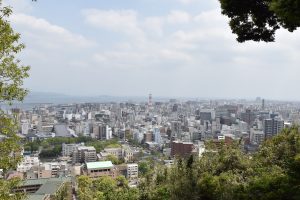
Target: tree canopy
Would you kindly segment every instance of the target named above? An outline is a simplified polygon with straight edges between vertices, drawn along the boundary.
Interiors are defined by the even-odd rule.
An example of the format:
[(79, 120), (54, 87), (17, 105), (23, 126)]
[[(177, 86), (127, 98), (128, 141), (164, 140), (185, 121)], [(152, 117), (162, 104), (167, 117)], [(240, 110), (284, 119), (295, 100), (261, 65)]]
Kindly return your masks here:
[[(293, 127), (283, 131), (282, 133), (275, 137), (266, 141), (255, 154), (248, 154), (242, 151), (239, 142), (229, 145), (224, 144), (217, 148), (212, 145), (207, 145), (208, 149), (199, 159), (192, 156), (186, 159), (177, 159), (175, 165), (170, 168), (157, 164), (151, 167), (144, 173), (140, 173), (139, 185), (137, 189), (128, 188), (126, 183), (120, 184), (122, 179), (113, 180), (108, 177), (101, 178), (97, 180), (93, 180), (86, 177), (79, 177), (79, 200), (98, 199), (108, 199), (155, 200), (180, 200), (184, 199), (199, 200), (275, 200), (296, 200), (300, 199), (300, 133), (298, 127)], [(139, 168), (145, 167), (141, 162)]]
[(271, 42), (275, 41), (275, 34), (278, 29), (284, 28), (291, 32), (295, 31), (300, 25), (300, 0), (219, 0), (221, 4), (222, 13), (230, 18), (229, 24), (231, 28), (233, 33), (237, 35), (237, 41), (242, 42), (249, 40), (258, 41)]
[[(16, 33), (12, 28), (8, 19), (12, 12), (11, 8), (2, 6), (2, 0), (0, 0), (0, 103), (8, 103), (10, 104), (14, 101), (21, 101), (27, 93), (26, 89), (22, 88), (23, 83), (23, 79), (28, 77), (29, 66), (23, 66), (20, 61), (16, 56), (25, 46), (19, 42), (20, 38), (20, 34)], [(21, 158), (21, 145), (20, 147), (19, 139), (16, 134), (18, 129), (18, 125), (13, 117), (6, 114), (0, 109), (0, 133), (1, 137), (0, 146), (0, 169), (4, 170), (4, 174), (10, 169), (15, 169)], [(12, 188), (19, 182), (16, 180), (5, 181), (0, 179), (0, 199), (21, 199), (20, 194), (12, 194)]]

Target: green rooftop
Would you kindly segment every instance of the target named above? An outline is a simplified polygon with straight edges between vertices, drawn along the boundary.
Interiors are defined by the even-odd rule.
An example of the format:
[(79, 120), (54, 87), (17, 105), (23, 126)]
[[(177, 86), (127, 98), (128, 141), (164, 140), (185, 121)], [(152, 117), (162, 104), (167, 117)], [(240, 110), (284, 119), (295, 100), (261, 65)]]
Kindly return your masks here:
[(90, 162), (86, 163), (87, 169), (92, 169), (107, 168), (112, 168), (113, 166), (112, 162), (110, 161), (103, 161), (99, 162)]
[(58, 180), (54, 181), (49, 181), (42, 185), (39, 189), (35, 194), (39, 194), (42, 195), (47, 194), (54, 195), (64, 183), (64, 181), (62, 180)]

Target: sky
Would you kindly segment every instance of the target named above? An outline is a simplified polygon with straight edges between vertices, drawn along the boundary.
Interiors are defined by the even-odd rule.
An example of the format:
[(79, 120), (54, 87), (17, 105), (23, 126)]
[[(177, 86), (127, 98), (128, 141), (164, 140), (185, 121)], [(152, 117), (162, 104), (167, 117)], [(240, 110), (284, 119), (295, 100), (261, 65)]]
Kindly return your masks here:
[(23, 64), (31, 66), (30, 76), (23, 85), (31, 91), (60, 93), (69, 95), (84, 96), (110, 95), (115, 96), (147, 96), (150, 92), (154, 96), (169, 97), (226, 98), (254, 98), (259, 96), (267, 99), (290, 100), (300, 100), (300, 34), (298, 30), (293, 33), (283, 30), (277, 31), (275, 43), (251, 42), (239, 43), (235, 40), (236, 36), (232, 34), (228, 24), (229, 19), (221, 15), (220, 5), (217, 0), (85, 0), (39, 0), (35, 2), (28, 0), (4, 0), (4, 4), (13, 6), (14, 14), (9, 18), (15, 30), (21, 34), (21, 41), (27, 46), (20, 55)]

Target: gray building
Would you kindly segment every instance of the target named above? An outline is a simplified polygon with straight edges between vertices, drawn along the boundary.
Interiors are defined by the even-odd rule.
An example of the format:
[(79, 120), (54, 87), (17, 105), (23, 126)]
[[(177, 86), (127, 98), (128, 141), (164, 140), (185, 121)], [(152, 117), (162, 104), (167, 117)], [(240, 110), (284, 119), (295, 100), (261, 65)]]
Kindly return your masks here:
[(73, 163), (80, 163), (93, 162), (97, 161), (97, 157), (96, 150), (94, 147), (89, 146), (89, 147), (84, 146), (80, 146), (76, 148), (77, 149), (73, 152), (73, 156), (72, 159)]
[(272, 118), (270, 119), (265, 119), (264, 122), (264, 130), (265, 138), (269, 138), (274, 136), (278, 134), (284, 127), (284, 121), (279, 118)]

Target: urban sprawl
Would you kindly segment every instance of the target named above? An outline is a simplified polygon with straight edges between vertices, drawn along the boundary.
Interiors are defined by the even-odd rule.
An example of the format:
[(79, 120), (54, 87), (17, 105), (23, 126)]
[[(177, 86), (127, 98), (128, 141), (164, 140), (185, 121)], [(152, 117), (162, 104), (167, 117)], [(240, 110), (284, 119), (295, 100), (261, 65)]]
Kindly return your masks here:
[(76, 177), (83, 175), (93, 178), (108, 176), (114, 178), (121, 176), (125, 176), (131, 188), (139, 186), (140, 175), (143, 171), (143, 162), (150, 159), (154, 162), (171, 167), (178, 157), (186, 157), (192, 155), (200, 157), (206, 150), (206, 142), (210, 141), (217, 144), (239, 141), (244, 151), (250, 153), (255, 152), (262, 142), (278, 134), (284, 128), (300, 124), (300, 104), (293, 102), (285, 102), (265, 100), (259, 97), (252, 101), (248, 100), (208, 100), (186, 101), (173, 99), (159, 102), (153, 99), (151, 93), (145, 102), (124, 102), (65, 104), (56, 105), (50, 104), (41, 105), (28, 110), (17, 108), (7, 109), (7, 113), (15, 116), (20, 125), (18, 136), (22, 138), (22, 151), (23, 159), (17, 168), (1, 175), (5, 179), (20, 178), (24, 181), (21, 187), (16, 188), (16, 192), (24, 191), (29, 195), (29, 199), (49, 199), (58, 194), (65, 184), (70, 184), (73, 192), (73, 199), (76, 199)]

